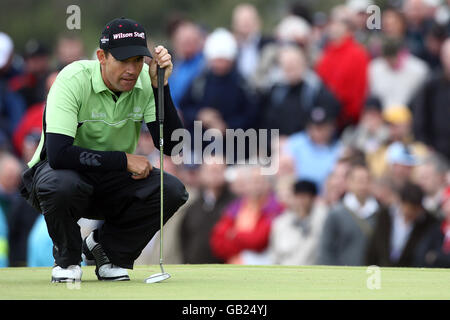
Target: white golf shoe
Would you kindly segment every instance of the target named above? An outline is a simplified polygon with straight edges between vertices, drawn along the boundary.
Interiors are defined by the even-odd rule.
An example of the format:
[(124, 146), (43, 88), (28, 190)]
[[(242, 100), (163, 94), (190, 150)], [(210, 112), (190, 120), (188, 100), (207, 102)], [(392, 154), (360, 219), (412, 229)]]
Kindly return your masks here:
[(52, 272), (52, 282), (54, 283), (71, 282), (79, 282), (81, 281), (82, 271), (80, 266), (78, 265), (71, 265), (66, 268), (61, 268), (63, 267), (57, 266), (53, 267)]
[(125, 281), (130, 280), (127, 270), (111, 263), (109, 259), (103, 249), (101, 245), (94, 240), (94, 232), (92, 232), (83, 240), (83, 252), (85, 259), (90, 260), (95, 260), (96, 268), (95, 272), (97, 276), (98, 280), (111, 281)]

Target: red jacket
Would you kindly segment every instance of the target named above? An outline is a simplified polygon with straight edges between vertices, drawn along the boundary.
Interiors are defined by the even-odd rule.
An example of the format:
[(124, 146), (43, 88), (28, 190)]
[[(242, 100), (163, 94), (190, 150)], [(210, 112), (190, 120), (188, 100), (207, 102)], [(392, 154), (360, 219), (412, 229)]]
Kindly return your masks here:
[(27, 135), (33, 132), (41, 132), (42, 130), (43, 111), (44, 111), (45, 102), (41, 102), (43, 103), (38, 103), (30, 107), (27, 111), (15, 130), (13, 137), (13, 143), (15, 148), (19, 155), (23, 154), (22, 153), (22, 149), (24, 140)]
[(332, 91), (341, 103), (342, 107), (339, 119), (339, 123), (341, 127), (348, 124), (353, 124), (357, 122), (364, 104), (368, 87), (368, 76), (367, 71), (370, 58), (365, 48), (354, 40), (353, 36), (349, 36), (338, 44), (331, 43), (327, 45), (321, 58), (316, 67), (317, 72), (324, 82)]
[(230, 204), (218, 222), (214, 227), (211, 234), (210, 244), (212, 251), (217, 257), (226, 261), (235, 256), (244, 250), (249, 250), (259, 252), (264, 250), (268, 244), (272, 220), (282, 212), (283, 208), (281, 204), (276, 199), (274, 195), (270, 195), (261, 209), (261, 214), (255, 226), (249, 231), (236, 231), (235, 226), (237, 215), (244, 200), (240, 199)]

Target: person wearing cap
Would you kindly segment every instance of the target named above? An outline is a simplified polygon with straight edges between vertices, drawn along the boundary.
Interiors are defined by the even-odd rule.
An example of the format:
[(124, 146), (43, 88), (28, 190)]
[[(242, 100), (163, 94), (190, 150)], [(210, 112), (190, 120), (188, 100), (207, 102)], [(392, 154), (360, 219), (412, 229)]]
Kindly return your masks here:
[(23, 96), (10, 88), (10, 80), (15, 76), (21, 74), (21, 69), (20, 71), (13, 65), (14, 57), (14, 45), (10, 36), (0, 31), (0, 146), (7, 149), (10, 149), (10, 143), (12, 135), (14, 131), (21, 119), (26, 109), (26, 102)]
[(214, 128), (218, 129), (225, 134), (225, 129), (247, 129), (253, 127), (255, 121), (257, 109), (254, 101), (244, 79), (237, 69), (236, 64), (236, 59), (238, 51), (237, 43), (232, 34), (227, 30), (223, 28), (218, 28), (211, 33), (207, 38), (204, 47), (204, 54), (207, 62), (207, 66), (199, 76), (195, 78), (187, 92), (180, 102), (180, 108), (182, 112), (186, 127), (192, 132), (195, 119), (201, 121), (204, 129)]
[(315, 183), (307, 180), (298, 180), (292, 187), (292, 191), (288, 201), (288, 208), (279, 216), (274, 221), (270, 233), (269, 247), (268, 250), (271, 263), (283, 265), (316, 265), (319, 242), (324, 223), (327, 213), (327, 207), (319, 202), (316, 197), (318, 193)]
[(403, 105), (393, 105), (382, 111), (383, 119), (387, 126), (389, 133), (384, 145), (374, 152), (367, 154), (367, 160), (372, 173), (375, 177), (379, 178), (388, 172), (387, 150), (392, 143), (397, 142), (408, 146), (408, 148), (413, 155), (419, 159), (426, 156), (429, 152), (429, 148), (421, 142), (414, 140), (414, 137), (412, 133), (412, 114), (408, 107)]
[(412, 151), (409, 145), (399, 142), (395, 142), (388, 146), (386, 151), (386, 155), (387, 169), (385, 175), (389, 176), (396, 187), (400, 188), (410, 181), (412, 177), (413, 170), (419, 163), (420, 158), (415, 155)]
[[(44, 113), (43, 130), (39, 146), (28, 165), (30, 169), (24, 172), (22, 194), (36, 209), (44, 214), (49, 234), (53, 240), (55, 265), (52, 271), (52, 282), (80, 281), (82, 273), (80, 266), (82, 251), (87, 260), (95, 260), (97, 279), (102, 280), (129, 280), (127, 269), (131, 269), (135, 260), (159, 228), (160, 196), (159, 192), (160, 170), (153, 167), (146, 157), (134, 154), (143, 120), (147, 125), (155, 145), (159, 145), (159, 135), (157, 99), (157, 65), (166, 69), (164, 81), (165, 115), (164, 137), (170, 137), (173, 130), (183, 127), (172, 101), (167, 83), (173, 67), (170, 56), (164, 47), (157, 45), (152, 56), (147, 48), (146, 33), (141, 24), (130, 19), (122, 18), (113, 20), (106, 25), (100, 37), (96, 60), (74, 62), (65, 67), (58, 75), (49, 92)], [(165, 222), (186, 202), (188, 195), (183, 184), (172, 175), (164, 172), (164, 194)], [(105, 221), (103, 225), (82, 241), (77, 220), (82, 217)], [(164, 153), (170, 155), (175, 142), (168, 140), (164, 147)], [(144, 56), (152, 58), (149, 65), (144, 64)]]
[(370, 96), (366, 101), (364, 109), (362, 113), (360, 122), (356, 126), (352, 126), (345, 129), (341, 137), (343, 145), (348, 148), (356, 148), (367, 154), (375, 152), (386, 143), (389, 136), (389, 131), (387, 126), (384, 122), (382, 114), (382, 106), (380, 100), (374, 96)]
[(336, 115), (324, 107), (316, 106), (309, 112), (306, 130), (294, 134), (288, 137), (283, 151), (294, 159), (295, 173), (297, 178), (310, 180), (318, 185), (319, 193), (322, 193), (323, 185), (327, 177), (331, 172), (339, 156), (342, 146), (339, 140), (335, 138), (336, 122)]

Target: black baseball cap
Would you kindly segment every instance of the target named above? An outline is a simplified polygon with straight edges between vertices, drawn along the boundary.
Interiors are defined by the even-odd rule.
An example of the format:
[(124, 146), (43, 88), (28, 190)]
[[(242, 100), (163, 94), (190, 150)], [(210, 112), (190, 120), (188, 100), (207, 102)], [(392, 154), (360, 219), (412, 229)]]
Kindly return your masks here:
[(328, 108), (320, 106), (315, 106), (309, 113), (308, 118), (308, 122), (312, 124), (322, 124), (335, 121), (335, 117), (328, 109)]
[(315, 183), (309, 180), (298, 180), (294, 185), (294, 194), (298, 194), (305, 193), (310, 194), (314, 196), (316, 196), (318, 192), (317, 187)]
[(147, 37), (144, 28), (136, 21), (122, 17), (113, 20), (106, 25), (101, 35), (99, 42), (99, 46), (101, 49), (109, 51), (117, 60), (125, 60), (131, 57), (138, 56), (151, 56), (147, 46)]

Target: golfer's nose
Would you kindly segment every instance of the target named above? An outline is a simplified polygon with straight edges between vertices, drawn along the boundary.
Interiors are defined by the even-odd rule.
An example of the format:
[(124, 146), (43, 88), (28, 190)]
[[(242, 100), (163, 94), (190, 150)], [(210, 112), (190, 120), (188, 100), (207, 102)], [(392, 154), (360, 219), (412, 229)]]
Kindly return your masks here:
[(133, 62), (129, 62), (126, 67), (126, 74), (129, 76), (135, 76), (137, 72), (138, 68), (137, 64)]

